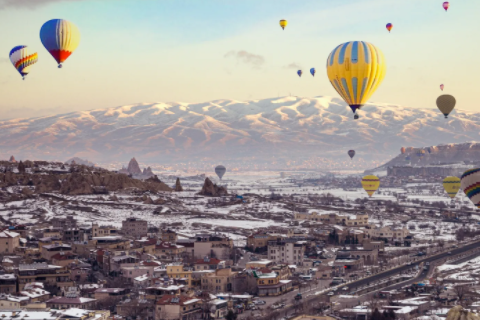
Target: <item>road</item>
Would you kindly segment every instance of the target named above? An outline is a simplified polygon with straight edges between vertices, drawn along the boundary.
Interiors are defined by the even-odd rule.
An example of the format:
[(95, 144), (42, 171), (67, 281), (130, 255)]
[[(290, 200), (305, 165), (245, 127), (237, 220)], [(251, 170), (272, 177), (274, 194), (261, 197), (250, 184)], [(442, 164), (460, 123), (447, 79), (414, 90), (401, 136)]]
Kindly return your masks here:
[[(468, 251), (476, 249), (476, 253), (474, 254), (470, 254), (469, 257), (473, 257), (476, 254), (480, 255), (480, 241), (477, 241), (458, 248), (450, 248), (443, 252), (424, 258), (420, 258), (410, 265), (404, 265), (385, 271), (376, 274), (338, 287), (336, 294), (343, 293), (342, 288), (348, 285), (350, 291), (356, 291), (361, 287), (363, 287), (371, 283), (391, 277), (411, 269), (413, 265), (419, 265), (428, 262), (433, 265), (434, 262), (443, 263), (449, 259), (451, 259), (455, 256), (463, 254)], [(423, 270), (418, 276), (412, 279), (380, 289), (378, 290), (391, 290), (400, 288), (406, 285), (421, 281), (425, 279), (430, 271), (430, 267), (428, 266), (427, 270)], [(287, 299), (287, 305), (285, 308), (278, 310), (286, 315), (293, 313), (293, 307), (291, 304), (291, 300), (298, 291), (297, 290), (282, 296), (268, 299), (274, 299), (277, 301), (283, 298)], [(308, 292), (301, 292), (304, 296), (304, 301), (312, 302), (316, 300), (324, 300), (328, 292), (325, 292), (321, 294), (310, 296)], [(243, 318), (247, 314), (242, 314), (239, 318)], [(312, 293), (319, 289), (313, 289)], [(267, 305), (272, 303), (270, 300)], [(262, 308), (263, 310), (266, 306)]]

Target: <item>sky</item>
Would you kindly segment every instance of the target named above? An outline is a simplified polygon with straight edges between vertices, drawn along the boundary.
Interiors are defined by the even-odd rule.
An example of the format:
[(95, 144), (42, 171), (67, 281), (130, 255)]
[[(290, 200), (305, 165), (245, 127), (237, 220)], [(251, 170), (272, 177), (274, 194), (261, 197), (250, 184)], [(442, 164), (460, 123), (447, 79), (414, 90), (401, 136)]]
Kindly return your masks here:
[[(32, 117), (148, 102), (201, 102), (219, 99), (250, 100), (291, 95), (306, 97), (338, 96), (327, 80), (325, 62), (330, 52), (341, 43), (354, 40), (369, 41), (383, 51), (387, 64), (387, 75), (370, 101), (421, 108), (435, 108), (435, 100), (440, 93), (439, 84), (445, 84), (445, 93), (455, 95), (458, 109), (478, 110), (477, 96), (480, 68), (478, 60), (480, 20), (480, 0), (451, 0), (449, 12), (442, 9), (442, 0), (181, 0), (0, 0), (0, 54), (0, 119)], [(54, 18), (66, 19), (76, 24), (81, 33), (80, 45), (61, 70), (40, 42), (39, 31), (43, 23)], [(39, 59), (24, 82), (9, 61), (8, 53), (16, 45), (27, 45), (39, 54)], [(279, 25), (279, 19), (288, 19), (288, 25), (283, 32)], [(387, 22), (394, 23), (390, 34), (385, 27)], [(307, 71), (314, 66), (317, 72), (314, 78)], [(300, 79), (296, 74), (297, 69), (303, 69), (304, 74)]]

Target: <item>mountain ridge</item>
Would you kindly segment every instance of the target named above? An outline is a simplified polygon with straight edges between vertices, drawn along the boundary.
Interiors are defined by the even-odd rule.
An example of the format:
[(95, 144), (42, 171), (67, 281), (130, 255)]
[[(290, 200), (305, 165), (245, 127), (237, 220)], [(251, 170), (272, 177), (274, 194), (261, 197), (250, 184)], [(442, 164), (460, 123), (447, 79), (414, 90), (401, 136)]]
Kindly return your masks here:
[(149, 161), (171, 163), (183, 160), (205, 159), (263, 161), (298, 159), (328, 158), (346, 162), (346, 152), (350, 149), (356, 149), (357, 155), (354, 159), (381, 163), (396, 155), (401, 146), (419, 147), (444, 143), (459, 143), (478, 140), (480, 129), (480, 113), (461, 110), (455, 110), (447, 120), (435, 109), (418, 109), (388, 104), (367, 104), (359, 113), (361, 118), (354, 121), (350, 108), (340, 98), (324, 97), (309, 98), (284, 97), (247, 101), (241, 101), (224, 99), (200, 103), (146, 103), (41, 117), (5, 120), (0, 122), (0, 152), (14, 154), (19, 158), (62, 158), (66, 154), (98, 161), (127, 160), (133, 155)]

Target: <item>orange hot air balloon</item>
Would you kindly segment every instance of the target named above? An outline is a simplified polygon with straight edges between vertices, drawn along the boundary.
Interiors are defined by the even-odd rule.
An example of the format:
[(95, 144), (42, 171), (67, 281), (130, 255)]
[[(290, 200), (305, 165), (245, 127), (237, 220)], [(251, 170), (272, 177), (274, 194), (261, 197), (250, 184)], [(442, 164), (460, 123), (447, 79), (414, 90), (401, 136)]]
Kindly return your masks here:
[(404, 154), (406, 150), (405, 147), (402, 147), (400, 150), (402, 154)]
[(393, 27), (393, 24), (392, 23), (388, 23), (386, 26), (386, 29), (390, 32)]

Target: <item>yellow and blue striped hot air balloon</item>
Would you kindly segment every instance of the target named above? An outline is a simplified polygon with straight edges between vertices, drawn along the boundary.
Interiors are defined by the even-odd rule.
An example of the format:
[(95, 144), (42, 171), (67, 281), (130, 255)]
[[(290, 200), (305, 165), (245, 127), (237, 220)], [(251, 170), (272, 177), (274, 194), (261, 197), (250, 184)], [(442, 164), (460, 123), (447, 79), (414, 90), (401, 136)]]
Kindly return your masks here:
[(374, 175), (367, 175), (363, 177), (361, 182), (362, 186), (369, 196), (370, 197), (377, 191), (380, 185), (380, 181), (378, 177)]
[(61, 68), (63, 63), (75, 50), (78, 46), (80, 41), (80, 33), (77, 27), (72, 23), (66, 20), (60, 19), (53, 19), (48, 21), (41, 27), (40, 34), (41, 41), (44, 46), (58, 63), (58, 67)]
[(449, 197), (453, 199), (455, 197), (459, 190), (461, 185), (461, 181), (460, 178), (452, 176), (447, 176), (443, 181), (443, 186)]
[(327, 75), (332, 85), (342, 98), (348, 103), (355, 115), (354, 119), (358, 119), (356, 111), (363, 106), (379, 86), (384, 78), (386, 71), (386, 63), (382, 52), (372, 44), (364, 41), (350, 41), (342, 44), (336, 47), (330, 54), (327, 60)]

